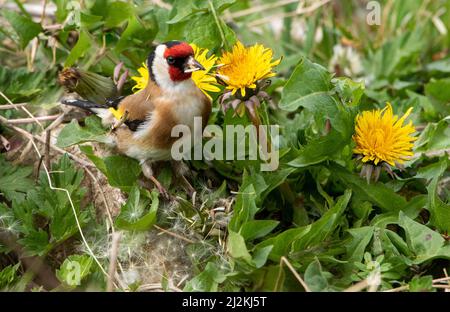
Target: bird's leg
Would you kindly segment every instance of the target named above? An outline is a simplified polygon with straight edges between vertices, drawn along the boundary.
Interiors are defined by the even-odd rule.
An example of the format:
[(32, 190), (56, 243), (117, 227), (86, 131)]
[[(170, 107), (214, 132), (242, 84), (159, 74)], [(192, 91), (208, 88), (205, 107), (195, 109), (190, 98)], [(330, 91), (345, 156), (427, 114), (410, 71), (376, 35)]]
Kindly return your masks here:
[(172, 166), (174, 174), (179, 180), (188, 194), (192, 197), (195, 192), (195, 190), (188, 180), (186, 179), (185, 175), (189, 173), (189, 169), (186, 164), (185, 164), (181, 161), (171, 161)]
[(150, 162), (144, 161), (141, 165), (142, 170), (145, 177), (146, 177), (151, 181), (152, 181), (155, 186), (158, 190), (159, 192), (164, 198), (169, 199), (170, 197), (168, 192), (155, 177), (154, 177)]

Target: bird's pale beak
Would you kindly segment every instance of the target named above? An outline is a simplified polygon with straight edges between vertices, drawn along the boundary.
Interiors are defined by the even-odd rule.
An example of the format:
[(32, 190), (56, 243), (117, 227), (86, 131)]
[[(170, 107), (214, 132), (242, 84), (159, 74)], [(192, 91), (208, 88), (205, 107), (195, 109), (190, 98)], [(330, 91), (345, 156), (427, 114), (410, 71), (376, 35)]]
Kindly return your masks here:
[(205, 70), (205, 69), (193, 56), (189, 56), (189, 57), (185, 63), (184, 66), (184, 73), (188, 73), (193, 72), (199, 70)]

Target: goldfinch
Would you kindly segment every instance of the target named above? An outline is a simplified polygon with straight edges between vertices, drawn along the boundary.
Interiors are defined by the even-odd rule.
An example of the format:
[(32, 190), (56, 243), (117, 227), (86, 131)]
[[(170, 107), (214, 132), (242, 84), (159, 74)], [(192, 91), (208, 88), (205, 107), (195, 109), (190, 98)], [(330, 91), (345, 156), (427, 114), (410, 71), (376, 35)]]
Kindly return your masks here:
[(177, 125), (187, 125), (193, 132), (194, 122), (194, 117), (202, 117), (203, 125), (206, 125), (211, 111), (211, 102), (195, 84), (191, 77), (191, 73), (197, 70), (204, 70), (203, 66), (194, 58), (194, 52), (191, 46), (185, 42), (177, 41), (172, 41), (159, 44), (149, 56), (147, 62), (150, 78), (146, 87), (137, 93), (111, 100), (106, 98), (104, 104), (94, 103), (89, 101), (68, 99), (61, 102), (64, 104), (74, 106), (90, 111), (98, 115), (102, 120), (103, 124), (112, 126), (114, 130), (110, 133), (112, 143), (119, 152), (140, 161), (144, 175), (150, 179), (163, 195), (167, 196), (166, 192), (153, 175), (151, 163), (155, 161), (170, 160), (172, 144), (179, 139), (171, 136), (172, 128)]

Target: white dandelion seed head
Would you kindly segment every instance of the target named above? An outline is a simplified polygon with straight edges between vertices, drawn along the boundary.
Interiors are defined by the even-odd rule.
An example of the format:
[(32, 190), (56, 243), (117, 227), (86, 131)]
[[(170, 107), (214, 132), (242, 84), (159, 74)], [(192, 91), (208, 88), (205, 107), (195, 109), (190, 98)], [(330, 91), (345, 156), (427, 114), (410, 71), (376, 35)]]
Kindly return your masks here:
[(333, 72), (335, 71), (336, 67), (339, 67), (344, 75), (352, 78), (360, 76), (363, 72), (363, 68), (362, 64), (361, 57), (357, 51), (353, 47), (349, 46), (345, 46), (338, 44), (333, 47), (333, 55), (329, 63), (329, 70)]

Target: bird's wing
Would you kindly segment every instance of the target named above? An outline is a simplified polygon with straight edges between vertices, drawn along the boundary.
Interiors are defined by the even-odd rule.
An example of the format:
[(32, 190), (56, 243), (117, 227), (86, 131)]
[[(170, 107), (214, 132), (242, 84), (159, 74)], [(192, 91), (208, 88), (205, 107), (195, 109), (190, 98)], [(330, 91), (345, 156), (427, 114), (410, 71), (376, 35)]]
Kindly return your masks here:
[(131, 131), (135, 131), (142, 123), (146, 121), (149, 115), (155, 108), (155, 100), (160, 94), (160, 89), (154, 82), (150, 80), (147, 87), (137, 93), (128, 96), (120, 100), (115, 109), (115, 116), (121, 118), (126, 112), (126, 118), (124, 122), (128, 127)]
[(149, 81), (147, 87), (137, 93), (128, 96), (121, 100), (117, 108), (121, 113), (128, 112), (127, 119), (128, 121), (140, 120), (144, 121), (150, 113), (154, 110), (155, 106), (155, 99), (160, 95), (160, 91), (159, 87), (155, 85), (152, 81)]

